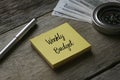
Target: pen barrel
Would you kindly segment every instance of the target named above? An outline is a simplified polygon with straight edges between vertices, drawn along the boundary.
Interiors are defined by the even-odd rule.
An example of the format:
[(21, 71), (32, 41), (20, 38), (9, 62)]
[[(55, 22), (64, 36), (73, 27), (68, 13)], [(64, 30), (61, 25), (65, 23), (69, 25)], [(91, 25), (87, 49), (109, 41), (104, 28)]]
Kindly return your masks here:
[(32, 28), (36, 23), (36, 19), (34, 17), (21, 31), (14, 37), (18, 38), (19, 40)]
[(31, 20), (19, 33), (6, 45), (0, 52), (0, 61), (4, 55), (18, 42), (31, 28), (36, 24), (36, 19), (35, 18)]
[(17, 38), (13, 38), (4, 48), (0, 51), (0, 61), (4, 55), (17, 43), (18, 39)]

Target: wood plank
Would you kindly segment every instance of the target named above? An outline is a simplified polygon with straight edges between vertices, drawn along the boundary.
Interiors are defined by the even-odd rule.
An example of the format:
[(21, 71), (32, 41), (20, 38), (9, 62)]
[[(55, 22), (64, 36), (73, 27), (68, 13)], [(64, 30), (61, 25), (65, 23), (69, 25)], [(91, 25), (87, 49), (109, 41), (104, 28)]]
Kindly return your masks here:
[(120, 80), (120, 64), (119, 64), (117, 65), (113, 68), (107, 71), (96, 77), (91, 80)]
[[(93, 28), (91, 24), (65, 19), (58, 17), (51, 16), (51, 13), (49, 14), (39, 18), (37, 23), (38, 25), (37, 29), (31, 30), (32, 31), (28, 34), (30, 35), (25, 36), (23, 40), (19, 41), (21, 42), (17, 44), (16, 48), (12, 48), (14, 49), (8, 53), (12, 55), (9, 55), (0, 65), (0, 79), (5, 80), (9, 79), (10, 80), (17, 80), (15, 79), (22, 80), (66, 80), (84, 80), (102, 70), (115, 62), (120, 60), (120, 37), (112, 37), (100, 34)], [(67, 64), (62, 66), (56, 70), (52, 70), (42, 58), (42, 57), (38, 55), (36, 51), (32, 48), (30, 43), (29, 40), (30, 39), (57, 26), (65, 22), (66, 22), (67, 22), (79, 33), (92, 45), (92, 51), (91, 49), (92, 54), (89, 52), (79, 57)], [(20, 26), (20, 27), (1, 35), (0, 36), (0, 48), (2, 49), (8, 42), (23, 26)]]
[(51, 11), (52, 11), (52, 10), (55, 6), (58, 0), (21, 0), (23, 1), (19, 0), (0, 0), (0, 34), (1, 34), (20, 25), (23, 24), (31, 19), (35, 17), (39, 17)]

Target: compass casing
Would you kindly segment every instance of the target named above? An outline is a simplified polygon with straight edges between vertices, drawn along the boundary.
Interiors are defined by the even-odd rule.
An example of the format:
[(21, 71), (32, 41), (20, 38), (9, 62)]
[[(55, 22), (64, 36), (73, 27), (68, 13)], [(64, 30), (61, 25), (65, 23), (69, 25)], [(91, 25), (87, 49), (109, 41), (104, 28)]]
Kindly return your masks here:
[(119, 34), (120, 34), (120, 3), (110, 2), (109, 3), (105, 3), (100, 5), (101, 6), (96, 7), (96, 8), (93, 12), (93, 14), (92, 19), (94, 28), (100, 32), (104, 34), (112, 35)]

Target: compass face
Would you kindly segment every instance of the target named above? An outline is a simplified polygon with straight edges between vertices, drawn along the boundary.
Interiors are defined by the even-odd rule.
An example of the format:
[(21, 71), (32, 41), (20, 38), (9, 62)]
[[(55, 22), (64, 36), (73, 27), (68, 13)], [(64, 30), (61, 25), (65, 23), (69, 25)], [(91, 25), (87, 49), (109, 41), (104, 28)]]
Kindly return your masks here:
[(113, 25), (120, 25), (120, 6), (115, 6), (111, 5), (113, 6), (106, 7), (102, 9), (98, 12), (98, 17), (101, 22), (106, 24)]

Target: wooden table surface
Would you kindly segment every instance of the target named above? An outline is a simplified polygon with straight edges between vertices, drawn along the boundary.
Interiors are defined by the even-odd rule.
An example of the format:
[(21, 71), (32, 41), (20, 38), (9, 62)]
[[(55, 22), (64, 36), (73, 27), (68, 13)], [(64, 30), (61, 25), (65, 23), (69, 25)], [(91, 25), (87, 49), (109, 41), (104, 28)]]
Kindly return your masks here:
[[(58, 17), (52, 16), (51, 13), (53, 9), (57, 3), (58, 0), (0, 0), (0, 50), (21, 30), (28, 21), (34, 17), (37, 17), (38, 21), (37, 22), (37, 26), (31, 30), (30, 30), (28, 34), (24, 36), (24, 38), (17, 43), (8, 53), (0, 63), (0, 80), (120, 80), (120, 37), (118, 36), (107, 36), (102, 34), (98, 32), (93, 28), (91, 24), (83, 22), (66, 19)], [(48, 65), (43, 59), (42, 57), (38, 55), (36, 51), (32, 48), (29, 40), (34, 37), (40, 34), (56, 27), (61, 24), (67, 22), (80, 34), (92, 45), (92, 49), (91, 52), (88, 52), (83, 55), (82, 55), (68, 63), (62, 66), (56, 70), (52, 70)]]

